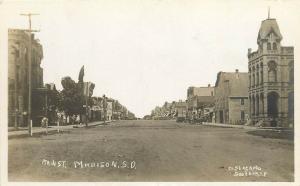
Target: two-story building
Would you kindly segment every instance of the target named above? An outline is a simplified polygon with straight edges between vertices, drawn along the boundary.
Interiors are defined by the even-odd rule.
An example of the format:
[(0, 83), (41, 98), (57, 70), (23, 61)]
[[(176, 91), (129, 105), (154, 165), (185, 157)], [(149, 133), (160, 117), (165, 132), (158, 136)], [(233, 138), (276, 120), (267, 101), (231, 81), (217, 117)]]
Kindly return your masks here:
[(237, 124), (241, 124), (245, 123), (247, 119), (249, 114), (248, 101), (248, 72), (240, 72), (237, 70), (234, 72), (218, 72), (217, 79), (215, 85), (215, 117), (216, 123)]

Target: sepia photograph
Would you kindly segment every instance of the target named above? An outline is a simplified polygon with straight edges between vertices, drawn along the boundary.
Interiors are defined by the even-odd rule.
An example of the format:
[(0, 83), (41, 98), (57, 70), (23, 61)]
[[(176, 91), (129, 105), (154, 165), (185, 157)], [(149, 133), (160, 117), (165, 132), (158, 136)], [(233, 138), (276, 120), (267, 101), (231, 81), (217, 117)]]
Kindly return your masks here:
[(141, 182), (161, 183), (176, 182), (180, 184), (213, 182), (217, 184), (224, 184), (232, 182), (251, 183), (255, 182), (297, 184), (297, 132), (295, 122), (297, 114), (294, 92), (297, 74), (294, 58), (299, 50), (297, 44), (300, 39), (300, 1), (286, 0), (239, 1), (235, 0), (118, 0), (114, 1), (104, 0), (0, 0), (1, 112), (1, 180), (2, 185), (19, 184), (43, 184), (69, 182), (91, 182), (97, 184), (112, 182), (122, 183)]

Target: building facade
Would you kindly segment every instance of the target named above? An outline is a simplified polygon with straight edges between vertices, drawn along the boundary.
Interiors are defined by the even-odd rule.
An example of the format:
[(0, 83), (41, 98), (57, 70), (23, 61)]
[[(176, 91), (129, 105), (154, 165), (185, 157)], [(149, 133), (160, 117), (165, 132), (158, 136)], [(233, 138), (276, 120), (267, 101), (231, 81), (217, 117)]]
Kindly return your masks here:
[(249, 114), (248, 88), (248, 72), (239, 72), (237, 69), (236, 72), (218, 72), (217, 78), (215, 86), (215, 119), (216, 123), (237, 124), (242, 124), (246, 122)]
[(214, 87), (211, 87), (210, 83), (207, 87), (189, 87), (187, 91), (187, 119), (192, 122), (200, 120), (204, 116), (203, 114), (206, 107), (211, 107), (214, 102), (214, 95), (215, 95), (214, 91)]
[(251, 117), (252, 123), (257, 125), (277, 127), (293, 127), (294, 109), (294, 47), (289, 47), (281, 46), (282, 37), (276, 19), (269, 18), (262, 21), (258, 34), (257, 41), (258, 47), (257, 51), (252, 52), (251, 49), (248, 49), (248, 59), (249, 81), (249, 94)]
[(113, 105), (113, 100), (109, 99), (108, 98), (107, 103), (106, 117), (106, 121), (111, 121), (112, 119), (113, 114), (113, 110), (112, 103)]
[(178, 122), (182, 122), (186, 120), (187, 114), (187, 102), (185, 101), (179, 100), (179, 101), (175, 103), (176, 120)]
[(43, 70), (40, 65), (43, 58), (43, 50), (42, 46), (37, 39), (35, 39), (33, 34), (30, 34), (22, 30), (14, 29), (9, 29), (8, 32), (8, 126), (27, 126), (28, 118), (27, 114), (28, 110), (29, 78), (28, 70), (29, 64), (29, 44), (30, 38), (32, 39), (31, 64), (31, 91), (43, 87)]

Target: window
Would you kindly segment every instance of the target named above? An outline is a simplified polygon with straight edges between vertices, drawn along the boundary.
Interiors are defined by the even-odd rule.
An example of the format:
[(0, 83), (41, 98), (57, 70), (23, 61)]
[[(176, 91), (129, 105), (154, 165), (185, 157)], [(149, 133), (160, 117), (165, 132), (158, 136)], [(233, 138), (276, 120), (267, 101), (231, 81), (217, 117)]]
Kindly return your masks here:
[(263, 84), (263, 70), (261, 70), (261, 84)]
[(249, 87), (251, 87), (251, 75), (249, 75)]
[(277, 50), (277, 44), (275, 43), (273, 43), (273, 50)]
[(241, 101), (241, 105), (244, 105), (244, 99), (242, 97)]
[(21, 57), (20, 56), (20, 51), (18, 50), (16, 50), (16, 54), (15, 52), (17, 58)]
[(289, 83), (292, 84), (294, 83), (294, 62), (293, 61), (289, 63)]
[(260, 74), (261, 78), (261, 83), (262, 85), (264, 80), (263, 75), (264, 75), (263, 72), (263, 63), (261, 61), (260, 65), (261, 73), (260, 71), (261, 76)]
[(267, 43), (267, 50), (271, 50), (271, 43)]
[(276, 61), (270, 61), (268, 64), (268, 74), (269, 82), (276, 82), (277, 80), (277, 66), (275, 62)]
[(256, 76), (257, 76), (257, 80), (256, 81), (257, 85), (259, 85), (259, 81), (260, 83), (259, 78), (259, 71), (257, 71)]

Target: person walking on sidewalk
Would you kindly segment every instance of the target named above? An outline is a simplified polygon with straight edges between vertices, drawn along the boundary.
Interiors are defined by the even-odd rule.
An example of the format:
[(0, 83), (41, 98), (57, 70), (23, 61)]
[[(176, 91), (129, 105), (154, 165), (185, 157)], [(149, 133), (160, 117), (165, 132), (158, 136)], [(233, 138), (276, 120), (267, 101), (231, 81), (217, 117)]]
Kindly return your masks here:
[(45, 131), (46, 134), (48, 134), (48, 118), (47, 117), (43, 117), (41, 121), (41, 127), (44, 128), (44, 126), (46, 130)]

